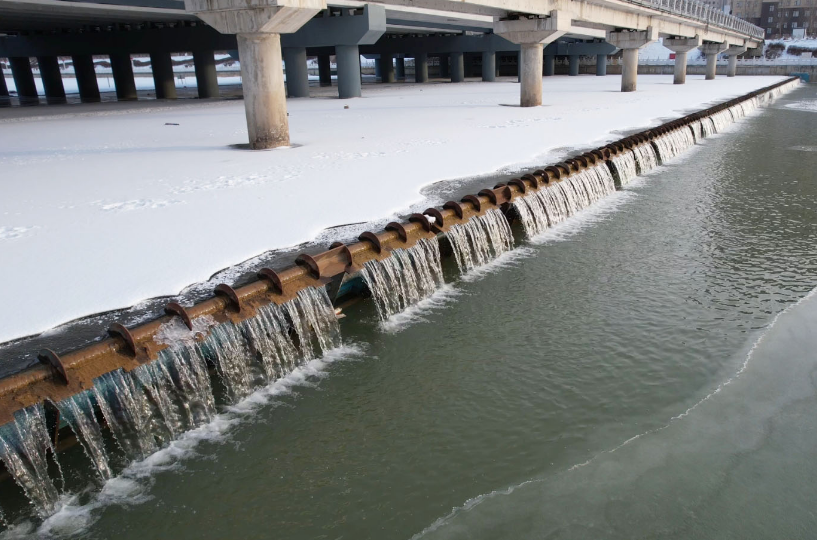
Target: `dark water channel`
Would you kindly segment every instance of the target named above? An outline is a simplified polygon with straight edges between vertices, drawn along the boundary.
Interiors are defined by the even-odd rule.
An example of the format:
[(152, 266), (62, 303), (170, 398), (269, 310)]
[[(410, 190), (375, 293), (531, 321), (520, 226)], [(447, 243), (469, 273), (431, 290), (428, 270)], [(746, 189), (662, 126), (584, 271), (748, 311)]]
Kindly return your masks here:
[(817, 161), (817, 114), (786, 106), (816, 100), (815, 87), (806, 85), (611, 197), (597, 208), (522, 246), (510, 262), (474, 279), (455, 281), (436, 307), (419, 312), (397, 331), (382, 331), (371, 302), (351, 305), (341, 326), (347, 351), (299, 384), (263, 393), (108, 485), (93, 502), (63, 510), (40, 530), (98, 539), (175, 539), (548, 538), (811, 538), (816, 530), (817, 468), (812, 458), (817, 447), (817, 357), (817, 300), (803, 300), (817, 285)]

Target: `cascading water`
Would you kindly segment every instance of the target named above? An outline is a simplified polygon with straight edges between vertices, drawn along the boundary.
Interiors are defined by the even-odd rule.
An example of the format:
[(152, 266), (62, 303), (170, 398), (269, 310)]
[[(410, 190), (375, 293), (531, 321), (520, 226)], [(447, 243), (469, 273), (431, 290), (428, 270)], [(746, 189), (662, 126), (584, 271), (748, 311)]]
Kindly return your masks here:
[(732, 113), (727, 109), (727, 110), (720, 111), (709, 116), (713, 124), (716, 133), (720, 133), (733, 122)]
[(411, 248), (394, 250), (391, 256), (381, 261), (369, 261), (364, 264), (362, 275), (374, 299), (381, 320), (385, 320), (428, 297), (444, 284), (438, 241), (436, 237), (431, 239), (421, 239)]
[(99, 477), (103, 481), (110, 479), (112, 474), (102, 437), (101, 428), (98, 422), (91, 396), (90, 389), (70, 397), (56, 404), (61, 416), (69, 424), (83, 448), (87, 456), (94, 466)]
[(256, 316), (241, 323), (244, 330), (250, 338), (262, 360), (267, 379), (274, 380), (284, 376), (297, 366), (298, 352), (287, 331), (289, 325), (283, 308), (275, 303), (260, 307)]
[(511, 230), (508, 222), (499, 210), (492, 208), (481, 216), (476, 217), (463, 224), (458, 224), (451, 227), (446, 234), (451, 244), (459, 270), (463, 274), (487, 263), (513, 248), (513, 239)]
[(642, 144), (634, 147), (633, 151), (638, 167), (638, 174), (642, 175), (650, 171), (656, 167), (658, 163), (655, 151), (652, 145), (648, 143), (649, 144)]
[(690, 124), (690, 126), (692, 129), (695, 142), (699, 142), (703, 137), (703, 130), (701, 121), (695, 121)]
[(637, 168), (634, 154), (630, 151), (625, 151), (625, 152), (616, 156), (610, 160), (614, 168), (620, 184), (622, 186), (627, 185), (631, 179), (637, 176)]
[[(570, 216), (615, 191), (615, 185), (611, 172), (605, 163), (587, 169), (565, 180), (554, 185), (529, 194), (517, 199), (513, 203), (528, 238), (536, 236)], [(577, 197), (577, 192), (584, 195)]]
[(47, 431), (42, 404), (38, 404), (21, 410), (15, 413), (13, 422), (0, 426), (0, 456), (7, 470), (21, 487), (37, 512), (42, 516), (50, 515), (55, 511), (59, 502), (59, 492), (48, 474), (48, 462), (47, 453), (51, 452), (56, 462), (56, 452)]
[(132, 459), (143, 459), (159, 448), (152, 428), (157, 424), (151, 420), (152, 412), (148, 398), (131, 375), (120, 369), (103, 375), (95, 379), (94, 390), (96, 400), (117, 442), (126, 455)]
[(662, 164), (667, 162), (686, 150), (695, 143), (692, 133), (688, 128), (682, 128), (677, 130), (672, 131), (653, 140), (658, 150), (658, 156)]
[(324, 287), (319, 289), (310, 287), (299, 291), (296, 299), (283, 305), (287, 310), (300, 343), (301, 355), (300, 361), (308, 360), (315, 357), (313, 342), (317, 343), (320, 352), (324, 353), (341, 345), (341, 339), (340, 330), (336, 315), (330, 299)]

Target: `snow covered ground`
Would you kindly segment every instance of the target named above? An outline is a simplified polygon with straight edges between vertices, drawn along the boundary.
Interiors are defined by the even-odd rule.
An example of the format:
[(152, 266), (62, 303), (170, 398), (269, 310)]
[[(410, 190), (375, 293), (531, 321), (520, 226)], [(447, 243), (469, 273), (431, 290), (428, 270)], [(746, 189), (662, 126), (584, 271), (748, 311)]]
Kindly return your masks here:
[(385, 218), (423, 200), (419, 189), (433, 182), (488, 173), (504, 167), (544, 166), (564, 147), (589, 148), (615, 137), (614, 130), (646, 127), (658, 121), (777, 82), (780, 77), (735, 77), (707, 81), (691, 75), (683, 88), (672, 84), (672, 76), (640, 76), (638, 93), (621, 93), (619, 76), (550, 77), (544, 80), (544, 107), (520, 109), (517, 105), (519, 86), (515, 82), (364, 86), (364, 98), (342, 101), (328, 97), (288, 100), (293, 148), (252, 152), (230, 146), (247, 140), (243, 103), (236, 101), (185, 103), (69, 105), (31, 109), (32, 118), (20, 119), (0, 110), (0, 257), (2, 262), (0, 342), (39, 332), (77, 317), (130, 305), (150, 297), (173, 294), (219, 270), (273, 248), (289, 246), (312, 239), (326, 227)]

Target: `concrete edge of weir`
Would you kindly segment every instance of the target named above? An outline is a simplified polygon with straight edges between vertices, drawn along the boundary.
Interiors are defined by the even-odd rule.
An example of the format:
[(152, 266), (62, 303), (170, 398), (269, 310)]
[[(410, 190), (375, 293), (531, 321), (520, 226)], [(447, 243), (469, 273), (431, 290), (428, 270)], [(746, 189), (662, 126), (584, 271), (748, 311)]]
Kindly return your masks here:
[[(421, 213), (412, 214), (406, 222), (390, 222), (382, 232), (363, 232), (353, 244), (333, 243), (327, 251), (316, 254), (300, 254), (293, 264), (280, 272), (265, 267), (257, 273), (257, 280), (237, 288), (223, 283), (217, 286), (212, 297), (187, 308), (173, 301), (165, 307), (164, 313), (153, 320), (130, 329), (118, 323), (111, 324), (106, 339), (60, 355), (50, 350), (39, 351), (40, 364), (0, 380), (0, 426), (13, 421), (15, 412), (43, 402), (57, 402), (92, 388), (97, 377), (118, 369), (129, 371), (157, 359), (158, 353), (171, 345), (156, 339), (161, 326), (178, 317), (192, 332), (195, 319), (209, 315), (217, 323), (238, 323), (254, 316), (259, 308), (271, 303), (282, 304), (295, 298), (301, 289), (326, 286), (333, 304), (337, 305), (342, 283), (358, 273), (367, 261), (386, 259), (394, 249), (410, 248), (423, 238), (433, 238), (496, 207), (512, 221), (511, 203), (517, 198), (562, 181), (587, 168), (606, 163), (621, 154), (677, 130), (689, 129), (692, 123), (799, 80), (792, 77), (783, 81), (649, 129), (637, 133), (584, 153), (464, 197), (459, 201), (448, 201), (440, 208), (432, 207)], [(196, 334), (196, 340), (203, 340), (210, 331)], [(59, 425), (53, 434), (56, 442)]]

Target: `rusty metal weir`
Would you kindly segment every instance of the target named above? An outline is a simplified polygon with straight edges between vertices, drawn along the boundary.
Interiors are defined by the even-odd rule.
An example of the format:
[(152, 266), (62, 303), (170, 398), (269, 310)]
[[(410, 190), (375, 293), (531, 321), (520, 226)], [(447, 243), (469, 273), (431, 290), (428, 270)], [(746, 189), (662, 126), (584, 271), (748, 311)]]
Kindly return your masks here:
[(359, 271), (366, 261), (386, 259), (394, 249), (412, 247), (420, 238), (430, 238), (493, 208), (499, 207), (506, 213), (515, 198), (563, 180), (584, 169), (606, 161), (625, 151), (650, 142), (655, 138), (679, 129), (690, 129), (690, 124), (797, 79), (793, 77), (785, 81), (638, 133), (558, 163), (543, 168), (457, 201), (449, 201), (440, 209), (431, 207), (420, 214), (412, 214), (405, 223), (391, 222), (380, 233), (364, 232), (353, 245), (333, 244), (327, 251), (314, 255), (302, 254), (297, 257), (294, 265), (280, 272), (262, 268), (256, 281), (235, 289), (225, 284), (216, 287), (213, 297), (187, 308), (173, 302), (166, 306), (164, 316), (130, 329), (117, 323), (110, 326), (108, 339), (62, 355), (46, 349), (38, 354), (41, 364), (0, 380), (0, 425), (11, 422), (16, 411), (47, 400), (57, 402), (93, 387), (94, 378), (121, 368), (128, 371), (156, 359), (159, 352), (169, 346), (154, 339), (161, 325), (177, 317), (192, 330), (195, 318), (209, 315), (218, 323), (230, 321), (237, 323), (253, 316), (259, 307), (272, 303), (281, 304), (294, 298), (299, 290), (311, 286), (321, 286)]

